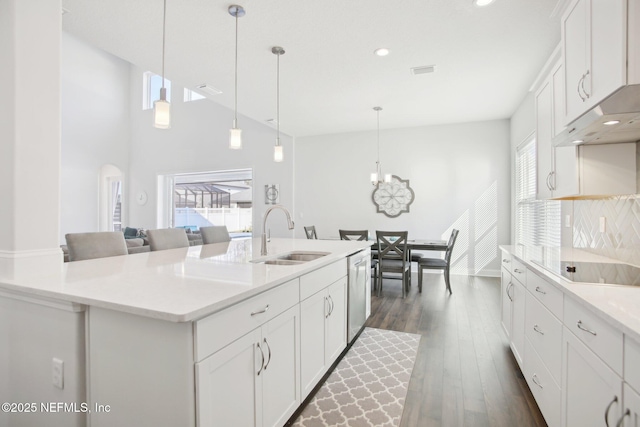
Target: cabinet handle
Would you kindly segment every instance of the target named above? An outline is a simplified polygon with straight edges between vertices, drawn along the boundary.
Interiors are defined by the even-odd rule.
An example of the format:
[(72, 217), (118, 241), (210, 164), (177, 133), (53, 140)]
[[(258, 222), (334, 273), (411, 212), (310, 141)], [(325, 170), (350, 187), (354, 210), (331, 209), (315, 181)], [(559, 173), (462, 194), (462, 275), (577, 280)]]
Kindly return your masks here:
[(264, 366), (264, 354), (261, 347), (259, 341), (256, 345), (259, 350), (260, 350), (261, 360), (261, 365), (259, 370), (257, 373), (258, 377), (260, 375), (263, 370)]
[(510, 263), (510, 260), (505, 258), (506, 259), (501, 260), (505, 263)]
[(535, 289), (535, 291), (544, 295), (546, 295), (546, 292), (542, 290), (538, 285)]
[(583, 102), (587, 99), (581, 95), (583, 94), (580, 91), (581, 84), (583, 81), (585, 77), (584, 73), (581, 78), (579, 80), (576, 88), (579, 96)]
[(553, 172), (549, 172), (546, 178), (546, 185), (547, 187), (551, 192), (552, 188), (550, 183), (551, 173)]
[(328, 297), (325, 297), (325, 318), (328, 318), (330, 314), (330, 309)]
[(616, 396), (614, 396), (613, 400), (609, 403), (605, 411), (604, 417), (605, 419), (605, 425), (608, 427), (609, 427), (608, 418), (611, 407), (614, 403), (618, 402), (618, 397)]
[(267, 312), (269, 309), (269, 304), (267, 304), (265, 308), (261, 310), (252, 312), (251, 315), (252, 316), (259, 314), (261, 314)]
[(539, 327), (536, 323), (533, 327), (533, 330), (538, 333), (542, 335), (544, 335), (544, 333)]
[(513, 283), (511, 282), (509, 282), (508, 287), (506, 289), (506, 293), (510, 300), (513, 301), (513, 299), (510, 293), (509, 292), (509, 288), (510, 290), (513, 286)]
[(539, 381), (537, 374), (533, 374), (532, 379), (533, 382), (542, 389), (544, 388), (543, 386)]
[(623, 415), (621, 417), (616, 424), (616, 427), (620, 427), (623, 425), (624, 419), (626, 416), (630, 416), (630, 410), (628, 407), (627, 409)]
[(598, 335), (597, 334), (596, 332), (589, 329), (583, 326), (582, 327), (582, 322), (580, 319), (577, 323), (577, 327), (582, 330), (591, 334), (594, 336)]
[(267, 341), (265, 337), (263, 340), (263, 341), (266, 346), (267, 346), (268, 350), (268, 359), (264, 367), (265, 372), (267, 368), (270, 363), (271, 357), (271, 351), (270, 346)]
[(334, 308), (334, 303), (332, 298), (330, 294), (328, 297), (330, 305), (330, 309), (329, 314), (330, 316), (333, 312)]
[(523, 274), (525, 272), (521, 270), (516, 268), (515, 270), (514, 268), (514, 272), (519, 274)]
[(586, 92), (586, 90), (584, 86), (584, 83), (586, 78), (589, 74), (589, 70), (588, 69), (581, 80), (581, 87), (583, 92), (585, 96), (585, 100), (590, 98), (590, 94)]
[(554, 191), (556, 190), (555, 181), (555, 171), (551, 171), (550, 174), (550, 182), (551, 190)]

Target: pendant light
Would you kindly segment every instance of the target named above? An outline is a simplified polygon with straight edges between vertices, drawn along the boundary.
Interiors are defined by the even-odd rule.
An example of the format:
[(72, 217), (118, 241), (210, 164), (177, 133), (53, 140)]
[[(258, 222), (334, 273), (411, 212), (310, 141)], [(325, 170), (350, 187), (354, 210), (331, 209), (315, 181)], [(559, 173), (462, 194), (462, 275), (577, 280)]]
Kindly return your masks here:
[(154, 127), (161, 129), (170, 129), (170, 104), (167, 100), (166, 96), (165, 79), (165, 43), (166, 21), (166, 0), (164, 0), (163, 19), (163, 29), (162, 52), (162, 86), (160, 90), (160, 99), (154, 102)]
[(244, 16), (246, 12), (242, 6), (236, 5), (231, 5), (228, 9), (230, 15), (235, 17), (236, 30), (235, 37), (235, 92), (234, 115), (233, 124), (230, 130), (229, 149), (242, 149), (242, 135), (241, 137), (242, 130), (237, 127), (237, 109), (238, 65), (238, 18)]
[(382, 176), (382, 173), (380, 159), (380, 135), (379, 114), (382, 108), (377, 106), (372, 109), (377, 112), (377, 152), (376, 171), (371, 174), (371, 183), (375, 186), (383, 182), (387, 183), (391, 182), (391, 174), (384, 174), (384, 181), (381, 180)]
[(280, 56), (284, 54), (285, 52), (283, 48), (277, 46), (272, 48), (272, 53), (277, 55), (277, 112), (276, 116), (277, 130), (277, 134), (276, 143), (274, 147), (274, 162), (283, 162), (283, 148), (280, 142), (280, 131), (279, 126), (280, 122), (279, 115), (279, 64)]

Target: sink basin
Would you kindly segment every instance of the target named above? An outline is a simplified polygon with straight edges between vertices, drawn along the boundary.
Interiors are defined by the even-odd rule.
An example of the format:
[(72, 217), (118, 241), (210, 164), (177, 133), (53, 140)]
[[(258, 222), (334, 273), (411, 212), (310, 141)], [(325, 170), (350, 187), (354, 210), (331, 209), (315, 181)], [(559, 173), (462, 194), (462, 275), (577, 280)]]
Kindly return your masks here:
[(299, 261), (284, 259), (271, 259), (273, 260), (269, 260), (263, 261), (264, 264), (275, 265), (296, 265), (304, 263), (303, 261)]
[(330, 254), (327, 252), (315, 252), (299, 251), (295, 251), (276, 257), (281, 260), (286, 260), (306, 262), (314, 260)]
[(285, 253), (277, 255), (273, 258), (264, 260), (252, 260), (251, 262), (261, 263), (271, 265), (297, 265), (305, 263), (325, 256), (331, 254), (327, 252), (299, 251), (293, 251), (291, 252)]

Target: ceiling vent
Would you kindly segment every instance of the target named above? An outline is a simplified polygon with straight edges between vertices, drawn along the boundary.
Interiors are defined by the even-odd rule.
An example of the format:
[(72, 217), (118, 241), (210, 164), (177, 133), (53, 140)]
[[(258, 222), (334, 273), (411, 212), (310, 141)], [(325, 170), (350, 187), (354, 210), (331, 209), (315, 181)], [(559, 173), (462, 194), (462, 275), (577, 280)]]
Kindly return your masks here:
[(206, 84), (201, 84), (196, 86), (196, 89), (208, 94), (213, 95), (218, 95), (222, 93), (222, 91), (216, 88)]
[(428, 66), (412, 67), (410, 70), (413, 75), (418, 75), (431, 73), (435, 72), (435, 65), (430, 65)]

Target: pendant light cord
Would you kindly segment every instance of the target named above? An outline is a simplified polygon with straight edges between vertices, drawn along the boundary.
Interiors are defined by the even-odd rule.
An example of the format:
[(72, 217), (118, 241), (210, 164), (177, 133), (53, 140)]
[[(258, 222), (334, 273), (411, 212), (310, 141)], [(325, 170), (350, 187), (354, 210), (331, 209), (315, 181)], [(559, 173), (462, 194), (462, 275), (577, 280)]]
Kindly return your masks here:
[(237, 127), (237, 101), (238, 95), (237, 97), (238, 88), (237, 90), (238, 84), (238, 13), (237, 11), (235, 15), (236, 26), (235, 39), (236, 37), (235, 46), (235, 93), (234, 116), (234, 128)]
[(277, 115), (276, 119), (277, 125), (277, 142), (279, 146), (280, 144), (280, 137), (279, 116), (279, 66), (280, 53), (278, 53), (277, 56)]
[(162, 52), (162, 89), (166, 88), (165, 87), (165, 44), (166, 22), (166, 0), (164, 0), (163, 19), (163, 31)]

